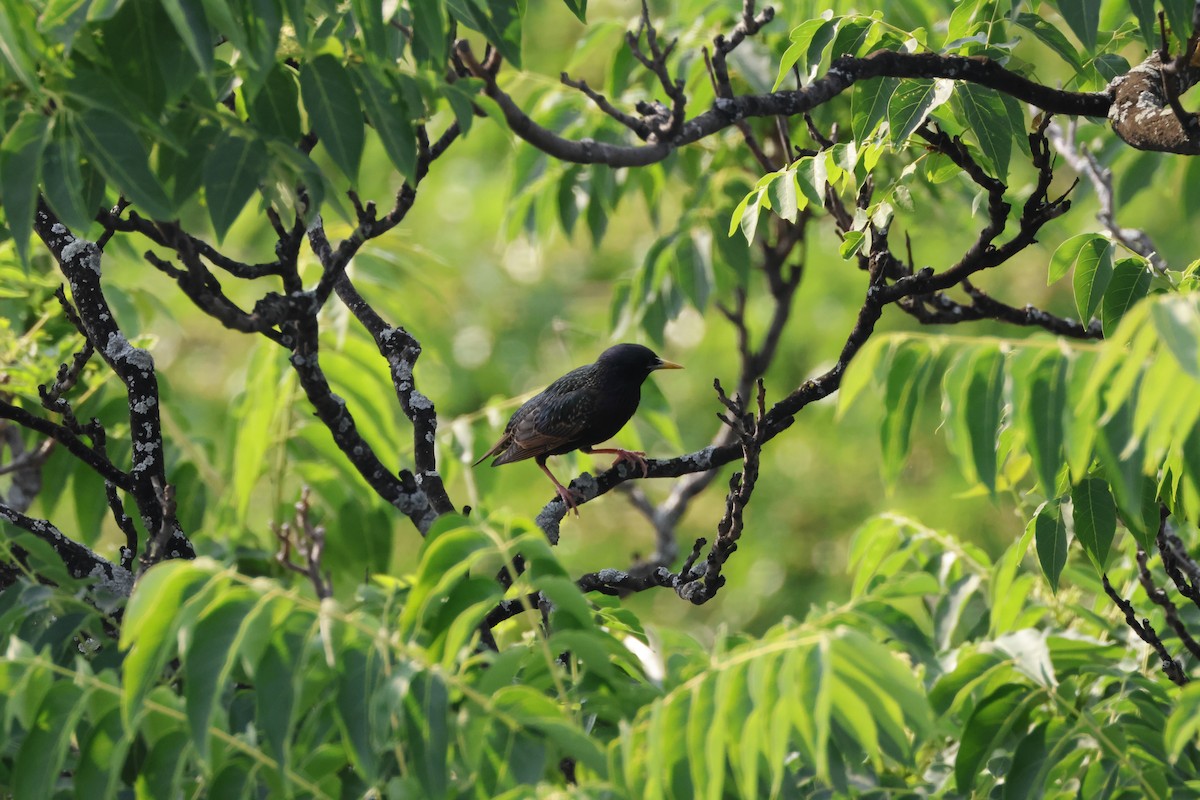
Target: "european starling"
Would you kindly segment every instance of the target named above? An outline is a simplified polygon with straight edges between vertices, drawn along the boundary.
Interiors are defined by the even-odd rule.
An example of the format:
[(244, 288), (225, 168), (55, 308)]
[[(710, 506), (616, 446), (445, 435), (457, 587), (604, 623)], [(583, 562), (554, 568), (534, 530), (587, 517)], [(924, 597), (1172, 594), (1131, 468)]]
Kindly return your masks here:
[(608, 439), (618, 433), (633, 415), (639, 404), (641, 386), (650, 373), (659, 369), (682, 369), (681, 365), (662, 359), (649, 349), (638, 344), (618, 344), (604, 351), (595, 363), (575, 369), (553, 382), (543, 391), (523, 404), (511, 417), (501, 438), (475, 465), (494, 455), (493, 467), (534, 457), (540, 469), (550, 478), (568, 509), (578, 513), (572, 492), (560, 483), (545, 465), (547, 457), (579, 449), (586, 453), (612, 453), (617, 455), (614, 466), (623, 461), (637, 464), (646, 476), (648, 468), (644, 453), (616, 448), (594, 449), (593, 445)]

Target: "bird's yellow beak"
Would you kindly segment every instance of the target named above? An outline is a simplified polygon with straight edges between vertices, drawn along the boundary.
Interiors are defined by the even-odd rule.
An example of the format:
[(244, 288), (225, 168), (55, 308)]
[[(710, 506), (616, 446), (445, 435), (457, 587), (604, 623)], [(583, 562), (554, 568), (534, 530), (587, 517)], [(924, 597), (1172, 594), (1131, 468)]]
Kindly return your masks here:
[(663, 369), (683, 369), (684, 367), (680, 364), (665, 360), (660, 359), (660, 363), (653, 368), (654, 370)]

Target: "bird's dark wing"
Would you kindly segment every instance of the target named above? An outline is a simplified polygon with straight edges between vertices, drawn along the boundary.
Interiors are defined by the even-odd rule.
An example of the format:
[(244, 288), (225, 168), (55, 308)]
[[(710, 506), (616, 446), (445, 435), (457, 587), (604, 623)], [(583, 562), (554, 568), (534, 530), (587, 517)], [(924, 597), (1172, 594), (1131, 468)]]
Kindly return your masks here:
[(590, 413), (596, 401), (595, 385), (588, 381), (589, 367), (584, 367), (573, 371), (557, 380), (541, 393), (528, 401), (515, 413), (506, 427), (505, 434), (484, 458), (495, 453), (501, 453), (493, 462), (494, 466), (569, 450), (571, 445), (588, 427)]

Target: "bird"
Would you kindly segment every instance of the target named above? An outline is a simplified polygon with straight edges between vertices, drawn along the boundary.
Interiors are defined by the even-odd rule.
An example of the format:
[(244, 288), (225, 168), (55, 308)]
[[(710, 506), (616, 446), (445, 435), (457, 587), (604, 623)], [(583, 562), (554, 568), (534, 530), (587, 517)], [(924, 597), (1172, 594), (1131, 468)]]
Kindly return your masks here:
[(632, 417), (639, 405), (641, 386), (651, 372), (662, 369), (683, 369), (681, 365), (661, 358), (650, 349), (639, 344), (621, 343), (606, 349), (594, 363), (576, 368), (554, 381), (544, 390), (523, 404), (510, 418), (501, 437), (473, 466), (493, 456), (492, 467), (532, 458), (553, 483), (567, 510), (579, 515), (574, 493), (560, 482), (546, 466), (546, 458), (576, 450), (591, 454), (615, 454), (614, 467), (624, 461), (639, 466), (643, 476), (649, 474), (644, 452), (593, 446), (616, 435)]

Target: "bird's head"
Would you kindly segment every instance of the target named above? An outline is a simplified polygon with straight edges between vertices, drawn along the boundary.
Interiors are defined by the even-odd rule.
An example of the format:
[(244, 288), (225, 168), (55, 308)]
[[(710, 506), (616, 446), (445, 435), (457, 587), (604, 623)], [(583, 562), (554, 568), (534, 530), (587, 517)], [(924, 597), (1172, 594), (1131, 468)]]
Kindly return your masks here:
[(682, 369), (682, 365), (662, 359), (648, 348), (638, 344), (622, 343), (611, 347), (604, 351), (597, 360), (597, 364), (609, 370), (642, 378), (659, 369)]

